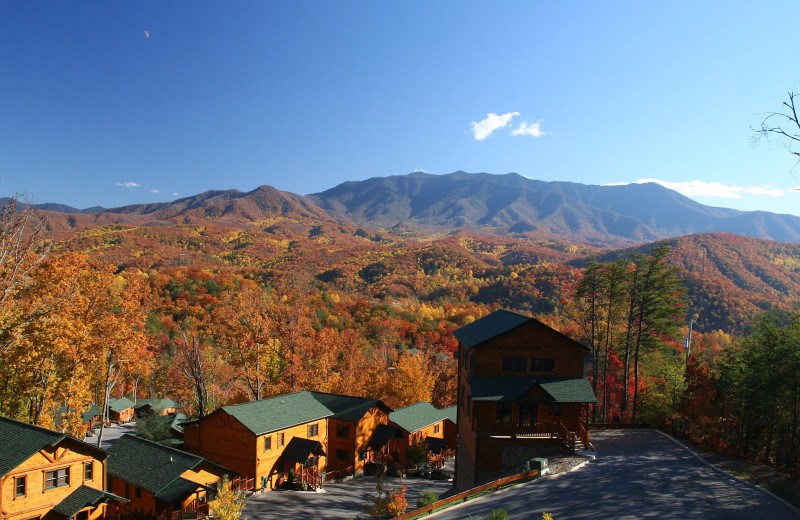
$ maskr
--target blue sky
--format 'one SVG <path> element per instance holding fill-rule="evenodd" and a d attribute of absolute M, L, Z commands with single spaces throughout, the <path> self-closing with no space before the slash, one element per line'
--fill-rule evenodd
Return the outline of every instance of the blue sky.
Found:
<path fill-rule="evenodd" d="M 654 179 L 707 205 L 800 214 L 800 168 L 778 141 L 753 147 L 751 126 L 758 126 L 765 112 L 779 110 L 789 91 L 800 91 L 798 2 L 472 2 L 468 1 L 338 2 L 33 2 L 9 0 L 0 4 L 0 196 L 22 192 L 36 202 L 59 202 L 82 208 L 170 200 L 212 189 L 250 190 L 262 184 L 301 194 L 323 191 L 345 181 L 422 171 L 439 174 L 457 171 L 521 174 L 535 179 L 607 184 Z"/>

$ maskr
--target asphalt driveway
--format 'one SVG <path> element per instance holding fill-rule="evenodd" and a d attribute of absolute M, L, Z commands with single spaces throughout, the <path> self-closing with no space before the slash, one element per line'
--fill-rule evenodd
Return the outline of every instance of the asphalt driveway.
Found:
<path fill-rule="evenodd" d="M 555 520 L 582 519 L 681 519 L 728 520 L 761 518 L 773 520 L 798 519 L 800 515 L 789 506 L 776 498 L 707 465 L 670 438 L 653 430 L 592 432 L 592 441 L 598 451 L 598 459 L 572 472 L 542 478 L 433 515 L 436 520 L 460 520 L 485 517 L 493 509 L 506 509 L 511 520 L 540 519 L 543 511 L 550 512 Z"/>
<path fill-rule="evenodd" d="M 251 495 L 241 517 L 251 520 L 284 519 L 341 520 L 353 517 L 369 518 L 363 512 L 362 506 L 367 503 L 368 497 L 376 494 L 376 480 L 372 477 L 364 477 L 344 482 L 326 484 L 324 492 L 271 491 L 264 493 Z M 407 486 L 406 496 L 409 504 L 413 509 L 422 492 L 428 490 L 441 494 L 450 489 L 453 483 L 449 481 L 439 481 L 417 478 L 400 479 L 391 477 L 386 479 L 385 488 L 398 488 L 402 483 Z M 452 474 L 454 461 L 449 460 L 444 469 Z"/>

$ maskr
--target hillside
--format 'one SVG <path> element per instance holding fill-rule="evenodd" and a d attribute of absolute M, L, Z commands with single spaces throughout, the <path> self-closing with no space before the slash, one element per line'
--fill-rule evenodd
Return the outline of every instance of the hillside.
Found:
<path fill-rule="evenodd" d="M 627 212 L 643 216 L 647 208 L 626 203 L 632 194 L 653 193 L 688 212 L 722 220 L 757 219 L 763 216 L 701 206 L 657 185 L 626 186 L 611 191 L 567 183 L 532 183 L 558 186 L 557 193 L 525 188 L 532 182 L 517 175 L 499 176 L 457 174 L 438 176 L 414 175 L 353 183 L 361 188 L 337 187 L 338 193 L 325 211 L 312 202 L 318 196 L 304 197 L 263 186 L 252 191 L 212 191 L 167 203 L 129 206 L 107 210 L 44 211 L 60 249 L 85 251 L 93 256 L 145 271 L 172 267 L 189 266 L 236 272 L 251 277 L 273 278 L 304 273 L 326 287 L 376 298 L 411 298 L 438 303 L 463 301 L 514 308 L 540 314 L 553 313 L 572 288 L 588 258 L 607 260 L 635 250 L 646 250 L 660 239 L 622 249 L 587 245 L 592 240 L 563 240 L 555 233 L 518 232 L 509 234 L 491 233 L 493 224 L 519 228 L 519 216 L 537 196 L 563 217 L 568 211 L 562 207 L 581 199 L 583 215 L 589 215 L 589 207 L 630 206 Z M 793 303 L 800 292 L 800 245 L 722 233 L 701 233 L 672 238 L 674 262 L 683 268 L 693 313 L 698 313 L 701 328 L 740 331 L 754 315 L 772 306 Z M 621 233 L 623 223 L 649 237 L 666 226 L 667 211 L 658 215 L 653 202 L 649 228 L 631 216 L 611 218 Z M 485 223 L 472 230 L 467 224 L 456 230 L 448 227 L 467 214 L 471 222 Z M 342 208 L 360 208 L 361 222 L 341 214 Z M 575 221 L 576 230 L 592 229 L 589 216 Z M 394 223 L 391 230 L 375 231 L 407 214 L 409 223 Z M 531 226 L 557 220 L 546 216 Z M 501 190 L 491 186 L 495 181 L 505 185 Z M 360 198 L 342 195 L 362 192 Z"/>
<path fill-rule="evenodd" d="M 535 238 L 560 239 L 607 247 L 620 247 L 701 232 L 729 232 L 787 242 L 800 242 L 800 217 L 762 212 L 748 212 L 705 206 L 655 183 L 614 186 L 594 186 L 568 182 L 548 182 L 529 179 L 514 173 L 499 175 L 456 172 L 448 175 L 413 174 L 347 182 L 324 192 L 312 194 L 307 197 L 331 213 L 349 218 L 367 227 L 401 230 L 416 229 L 469 229 L 488 233 Z"/>

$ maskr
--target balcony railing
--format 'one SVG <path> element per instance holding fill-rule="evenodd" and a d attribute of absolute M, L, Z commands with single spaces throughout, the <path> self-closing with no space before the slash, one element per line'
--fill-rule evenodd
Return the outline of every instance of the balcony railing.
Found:
<path fill-rule="evenodd" d="M 510 422 L 494 422 L 496 423 L 479 424 L 477 431 L 478 437 L 489 437 L 493 436 L 502 437 L 533 437 L 556 438 L 558 432 L 555 423 L 543 423 L 521 424 Z"/>

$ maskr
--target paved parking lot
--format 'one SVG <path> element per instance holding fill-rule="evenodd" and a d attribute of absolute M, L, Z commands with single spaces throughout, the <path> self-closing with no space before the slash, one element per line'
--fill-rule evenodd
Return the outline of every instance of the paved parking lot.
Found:
<path fill-rule="evenodd" d="M 505 509 L 512 520 L 541 518 L 543 511 L 549 512 L 557 520 L 582 519 L 614 520 L 631 519 L 677 519 L 730 520 L 761 518 L 772 520 L 797 520 L 800 516 L 796 510 L 774 496 L 728 475 L 698 459 L 684 447 L 669 437 L 652 430 L 592 432 L 592 441 L 597 449 L 597 460 L 572 472 L 539 479 L 433 515 L 436 520 L 462 520 L 470 518 L 483 518 L 493 509 Z"/>
<path fill-rule="evenodd" d="M 376 479 L 368 476 L 340 483 L 327 483 L 324 492 L 317 493 L 311 492 L 282 491 L 278 490 L 250 496 L 248 503 L 241 516 L 250 520 L 285 519 L 344 520 L 350 517 L 360 516 L 365 519 L 362 506 L 368 502 L 368 497 L 376 493 Z M 391 477 L 386 479 L 386 488 L 399 488 L 401 483 L 407 486 L 406 496 L 410 507 L 414 507 L 422 492 L 428 490 L 441 494 L 450 489 L 452 483 L 448 481 L 438 481 L 416 478 L 401 479 Z M 451 460 L 446 465 L 444 469 L 452 474 L 455 463 Z"/>
<path fill-rule="evenodd" d="M 136 431 L 135 422 L 132 422 L 120 425 L 106 426 L 103 431 L 103 439 L 100 447 L 105 450 L 118 439 L 127 433 L 135 434 Z M 99 428 L 93 430 L 93 435 L 84 437 L 83 441 L 96 447 L 98 436 L 100 431 Z"/>

